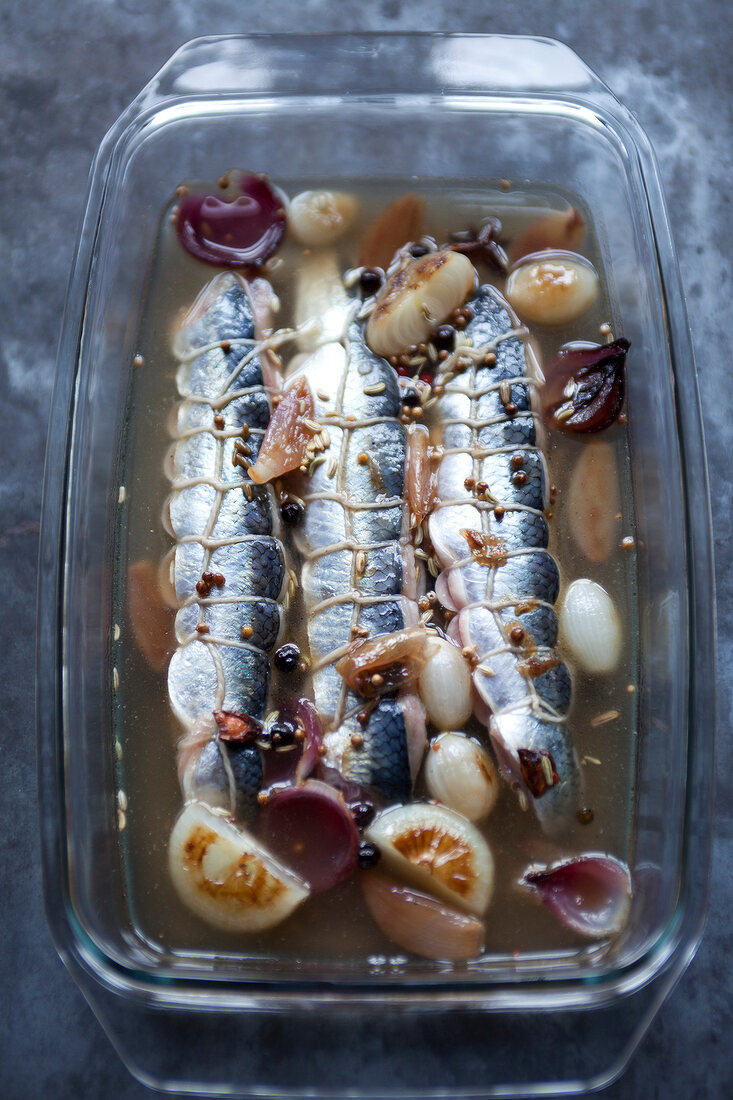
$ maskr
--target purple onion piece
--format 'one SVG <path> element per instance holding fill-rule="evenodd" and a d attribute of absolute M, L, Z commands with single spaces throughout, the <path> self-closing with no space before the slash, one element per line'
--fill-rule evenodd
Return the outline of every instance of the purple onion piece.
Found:
<path fill-rule="evenodd" d="M 264 772 L 263 783 L 265 788 L 275 785 L 292 785 L 301 783 L 310 775 L 319 757 L 319 751 L 322 741 L 322 732 L 319 718 L 314 706 L 308 699 L 303 697 L 280 706 L 278 719 L 284 723 L 302 727 L 304 734 L 303 740 L 292 748 L 285 751 L 266 749 L 263 753 Z"/>
<path fill-rule="evenodd" d="M 628 868 L 624 863 L 608 856 L 587 855 L 573 858 L 544 868 L 533 866 L 525 871 L 519 884 L 534 892 L 539 898 L 564 925 L 581 935 L 591 938 L 602 938 L 618 932 L 623 928 L 628 918 L 631 900 L 631 880 Z"/>
<path fill-rule="evenodd" d="M 318 714 L 314 706 L 308 699 L 303 697 L 298 700 L 295 709 L 295 717 L 301 721 L 305 729 L 305 738 L 300 759 L 296 767 L 296 778 L 298 782 L 305 780 L 313 770 L 320 757 L 320 750 L 323 740 L 323 734 Z"/>
<path fill-rule="evenodd" d="M 276 250 L 285 232 L 286 214 L 282 200 L 265 177 L 241 170 L 230 170 L 219 182 L 217 193 L 210 188 L 184 185 L 179 191 L 179 200 L 176 212 L 176 228 L 180 242 L 186 250 L 204 262 L 234 268 L 257 267 Z"/>
<path fill-rule="evenodd" d="M 257 820 L 257 834 L 270 851 L 288 867 L 308 882 L 314 894 L 325 891 L 351 875 L 357 866 L 359 835 L 352 816 L 338 793 L 326 784 L 316 780 L 308 780 L 300 786 L 271 790 Z"/>
<path fill-rule="evenodd" d="M 542 401 L 545 418 L 550 426 L 572 433 L 595 433 L 610 427 L 618 418 L 623 406 L 625 391 L 625 358 L 630 345 L 626 339 L 620 339 L 611 344 L 588 347 L 562 349 L 546 369 L 546 384 L 542 392 Z"/>

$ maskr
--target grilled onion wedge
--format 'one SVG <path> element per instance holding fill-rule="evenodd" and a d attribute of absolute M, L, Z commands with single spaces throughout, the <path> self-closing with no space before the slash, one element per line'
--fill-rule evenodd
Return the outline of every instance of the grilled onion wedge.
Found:
<path fill-rule="evenodd" d="M 204 921 L 218 928 L 233 932 L 255 932 L 272 927 L 288 917 L 310 893 L 308 885 L 271 856 L 253 836 L 203 803 L 193 801 L 185 806 L 174 825 L 169 844 L 169 867 L 173 882 L 183 902 Z"/>
<path fill-rule="evenodd" d="M 395 807 L 380 813 L 365 833 L 366 839 L 379 848 L 386 867 L 395 877 L 466 911 L 478 915 L 484 914 L 491 900 L 494 883 L 494 861 L 489 847 L 477 829 L 463 816 L 444 806 L 425 803 L 413 803 Z"/>

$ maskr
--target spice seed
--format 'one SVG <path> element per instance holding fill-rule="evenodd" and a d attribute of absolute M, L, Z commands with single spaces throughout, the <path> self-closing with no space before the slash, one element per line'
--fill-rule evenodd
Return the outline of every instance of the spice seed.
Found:
<path fill-rule="evenodd" d="M 598 727 L 608 723 L 609 722 L 614 720 L 620 716 L 620 711 L 613 709 L 602 713 L 592 718 L 590 724 L 594 727 Z"/>
<path fill-rule="evenodd" d="M 119 624 L 115 623 L 114 625 L 113 634 L 114 641 L 119 641 L 121 634 L 121 630 Z"/>

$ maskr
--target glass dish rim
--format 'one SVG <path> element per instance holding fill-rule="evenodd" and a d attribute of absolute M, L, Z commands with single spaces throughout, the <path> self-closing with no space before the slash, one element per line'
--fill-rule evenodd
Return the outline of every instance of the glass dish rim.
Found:
<path fill-rule="evenodd" d="M 147 121 L 175 103 L 213 99 L 251 100 L 248 91 L 177 95 L 166 94 L 154 101 L 164 74 L 205 46 L 222 41 L 275 42 L 322 39 L 373 42 L 385 36 L 370 33 L 302 35 L 210 35 L 183 45 L 145 88 L 107 134 L 92 165 L 89 195 L 69 286 L 57 366 L 45 476 L 39 577 L 37 702 L 44 875 L 48 919 L 60 952 L 107 987 L 159 1003 L 199 1003 L 208 996 L 215 1005 L 291 1001 L 301 992 L 311 1000 L 388 1000 L 390 1004 L 432 1004 L 490 1002 L 502 1007 L 580 1003 L 596 1003 L 637 991 L 665 970 L 681 971 L 693 954 L 702 932 L 707 889 L 690 892 L 688 879 L 710 860 L 710 828 L 690 829 L 695 812 L 702 816 L 700 787 L 710 789 L 710 754 L 714 729 L 714 688 L 708 687 L 694 705 L 695 689 L 701 687 L 695 667 L 714 667 L 714 604 L 710 523 L 691 522 L 689 496 L 685 491 L 690 592 L 690 640 L 695 642 L 690 671 L 690 736 L 685 841 L 681 870 L 683 889 L 668 925 L 649 950 L 623 968 L 565 978 L 551 975 L 544 980 L 491 978 L 469 986 L 459 981 L 454 986 L 340 983 L 334 992 L 328 982 L 303 982 L 280 979 L 259 981 L 246 977 L 217 979 L 213 974 L 157 974 L 119 965 L 95 946 L 77 919 L 67 888 L 67 854 L 64 846 L 62 769 L 64 733 L 61 675 L 62 574 L 60 549 L 64 544 L 66 491 L 70 450 L 70 423 L 53 410 L 68 410 L 80 363 L 84 313 L 97 233 L 115 160 L 131 149 Z M 659 267 L 660 286 L 667 308 L 668 331 L 677 397 L 677 417 L 683 455 L 683 488 L 688 488 L 690 460 L 703 487 L 707 486 L 699 402 L 681 287 L 655 161 L 647 138 L 631 115 L 588 69 L 591 93 L 486 89 L 484 96 L 505 100 L 539 99 L 591 108 L 609 119 L 630 141 L 648 204 L 647 214 Z M 545 37 L 390 32 L 389 38 L 534 41 L 569 49 Z M 55 735 L 55 756 L 44 751 L 44 723 L 51 721 Z M 60 442 L 65 459 L 63 471 L 55 469 L 49 459 Z M 53 650 L 55 678 L 52 692 L 48 679 L 41 674 Z M 56 801 L 57 815 L 42 810 L 49 797 Z M 710 596 L 707 605 L 694 595 L 697 590 Z M 691 366 L 681 373 L 677 368 L 685 359 Z M 64 377 L 63 363 L 74 364 Z M 695 846 L 703 859 L 692 858 Z M 402 99 L 401 92 L 383 94 Z"/>

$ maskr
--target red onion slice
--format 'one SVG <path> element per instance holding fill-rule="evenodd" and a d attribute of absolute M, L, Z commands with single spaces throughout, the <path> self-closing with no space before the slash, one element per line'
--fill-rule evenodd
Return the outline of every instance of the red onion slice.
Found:
<path fill-rule="evenodd" d="M 631 901 L 631 881 L 628 866 L 611 856 L 588 855 L 573 858 L 545 868 L 533 867 L 527 868 L 519 884 L 532 890 L 563 924 L 581 935 L 591 938 L 601 938 L 621 931 L 628 918 Z"/>
<path fill-rule="evenodd" d="M 323 892 L 349 876 L 357 865 L 359 837 L 354 821 L 337 792 L 319 780 L 308 780 L 302 786 L 279 788 L 271 791 L 258 819 L 257 832 L 260 839 L 274 855 L 309 884 L 313 894 Z"/>

